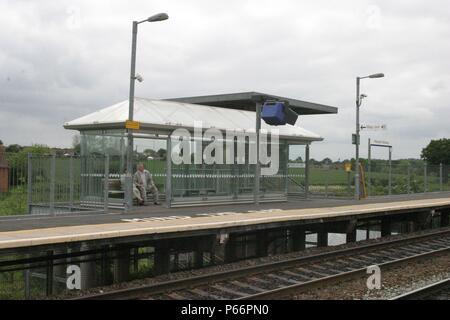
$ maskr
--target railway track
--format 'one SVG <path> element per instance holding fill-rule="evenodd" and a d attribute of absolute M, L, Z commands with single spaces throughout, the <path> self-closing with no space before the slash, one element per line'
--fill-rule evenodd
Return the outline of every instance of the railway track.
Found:
<path fill-rule="evenodd" d="M 391 300 L 450 300 L 450 278 L 445 279 L 412 291 L 403 294 L 390 299 Z"/>
<path fill-rule="evenodd" d="M 106 299 L 196 299 L 202 300 L 211 299 L 229 299 L 240 300 L 285 298 L 291 295 L 345 280 L 365 275 L 368 266 L 377 265 L 383 270 L 411 261 L 439 254 L 448 254 L 450 247 L 450 229 L 446 228 L 435 232 L 396 239 L 384 240 L 374 243 L 296 258 L 288 260 L 272 262 L 238 269 L 202 275 L 189 278 L 158 283 L 149 285 L 106 292 L 99 294 L 88 295 L 75 298 L 83 300 Z"/>

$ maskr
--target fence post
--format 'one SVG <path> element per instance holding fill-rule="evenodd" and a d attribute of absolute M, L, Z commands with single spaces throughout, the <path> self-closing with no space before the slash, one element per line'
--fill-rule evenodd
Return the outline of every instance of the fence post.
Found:
<path fill-rule="evenodd" d="M 289 171 L 289 144 L 286 140 L 285 142 L 284 145 L 285 151 L 284 157 L 285 155 L 285 179 L 285 185 L 284 190 L 285 188 L 285 194 L 287 198 L 289 191 L 289 179 L 288 175 Z M 233 165 L 232 167 L 234 167 Z"/>
<path fill-rule="evenodd" d="M 439 175 L 440 189 L 441 193 L 443 190 L 443 165 L 444 164 L 440 163 L 439 168 Z"/>
<path fill-rule="evenodd" d="M 172 190 L 171 186 L 172 178 L 172 167 L 171 163 L 172 149 L 171 135 L 170 134 L 167 138 L 166 147 L 166 183 L 165 187 L 166 199 L 166 205 L 169 209 L 170 208 L 172 204 Z"/>
<path fill-rule="evenodd" d="M 28 210 L 28 214 L 31 214 L 32 208 L 32 155 L 33 154 L 29 153 L 27 155 L 27 194 Z"/>
<path fill-rule="evenodd" d="M 309 188 L 309 170 L 310 164 L 309 159 L 310 153 L 309 144 L 307 144 L 305 148 L 305 196 L 306 200 L 308 198 Z"/>
<path fill-rule="evenodd" d="M 50 213 L 53 215 L 55 215 L 55 188 L 56 160 L 56 155 L 57 154 L 53 153 L 51 158 L 50 177 Z"/>
<path fill-rule="evenodd" d="M 369 137 L 368 142 L 368 177 L 367 181 L 368 189 L 368 197 L 372 196 L 371 195 L 371 140 Z"/>
<path fill-rule="evenodd" d="M 30 281 L 30 269 L 26 269 L 25 271 L 24 269 L 24 283 L 25 281 L 24 290 L 24 295 L 26 300 L 32 299 L 31 298 Z"/>
<path fill-rule="evenodd" d="M 109 155 L 106 155 L 105 159 L 104 170 L 104 208 L 105 214 L 108 210 L 109 202 Z"/>
<path fill-rule="evenodd" d="M 407 172 L 407 193 L 410 194 L 411 192 L 411 165 L 412 164 L 408 163 Z"/>
<path fill-rule="evenodd" d="M 351 178 L 351 173 L 349 170 L 347 173 L 347 190 L 348 194 L 351 198 L 352 195 L 351 184 L 352 179 Z"/>
<path fill-rule="evenodd" d="M 388 189 L 389 197 L 392 193 L 392 147 L 389 147 L 389 167 L 388 184 Z"/>
<path fill-rule="evenodd" d="M 73 209 L 74 195 L 74 187 L 73 164 L 73 155 L 71 155 L 69 161 L 69 209 L 71 213 Z"/>
<path fill-rule="evenodd" d="M 424 193 L 428 192 L 427 191 L 428 186 L 427 175 L 427 164 L 425 161 L 424 166 Z"/>

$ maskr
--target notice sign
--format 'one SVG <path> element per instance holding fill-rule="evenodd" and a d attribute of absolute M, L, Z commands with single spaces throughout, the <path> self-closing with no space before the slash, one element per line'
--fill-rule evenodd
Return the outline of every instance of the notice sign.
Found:
<path fill-rule="evenodd" d="M 388 146 L 391 144 L 387 141 L 379 140 L 374 140 L 372 144 L 383 145 Z"/>
<path fill-rule="evenodd" d="M 352 166 L 350 162 L 346 162 L 345 164 L 344 162 L 344 170 L 347 172 L 351 172 L 351 168 Z"/>
<path fill-rule="evenodd" d="M 288 167 L 291 168 L 305 168 L 305 163 L 288 163 Z"/>
<path fill-rule="evenodd" d="M 136 121 L 127 120 L 125 124 L 125 128 L 127 129 L 131 129 L 138 130 L 140 129 L 140 122 Z"/>
<path fill-rule="evenodd" d="M 387 128 L 386 124 L 379 124 L 373 125 L 367 124 L 369 125 L 361 125 L 361 129 L 377 131 L 378 130 L 386 130 Z"/>

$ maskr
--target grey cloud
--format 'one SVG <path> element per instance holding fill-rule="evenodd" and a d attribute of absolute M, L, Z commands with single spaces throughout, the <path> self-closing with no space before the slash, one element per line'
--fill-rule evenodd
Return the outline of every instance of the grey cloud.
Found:
<path fill-rule="evenodd" d="M 341 107 L 338 115 L 301 117 L 301 125 L 324 136 L 326 141 L 312 145 L 312 157 L 351 158 L 355 148 L 349 142 L 354 129 L 355 97 L 355 76 L 384 71 L 386 79 L 363 80 L 362 89 L 369 97 L 363 104 L 361 118 L 363 123 L 386 123 L 389 129 L 384 132 L 363 132 L 363 151 L 369 135 L 388 140 L 395 144 L 395 157 L 418 157 L 422 148 L 430 139 L 450 135 L 446 119 L 450 118 L 449 60 L 450 46 L 446 41 L 450 32 L 450 19 L 445 10 L 447 1 L 404 0 L 392 2 L 353 1 L 341 2 L 323 0 L 311 2 L 266 1 L 135 1 L 128 3 L 121 1 L 40 1 L 36 4 L 24 1 L 5 1 L 0 6 L 0 138 L 7 143 L 23 143 L 39 142 L 60 146 L 69 146 L 73 133 L 61 128 L 64 122 L 127 98 L 129 70 L 131 27 L 131 19 L 141 19 L 155 12 L 168 11 L 170 18 L 167 22 L 142 25 L 139 30 L 137 70 L 146 80 L 137 85 L 136 96 L 159 98 L 251 90 L 262 91 Z M 20 119 L 20 124 L 15 125 L 10 119 Z"/>

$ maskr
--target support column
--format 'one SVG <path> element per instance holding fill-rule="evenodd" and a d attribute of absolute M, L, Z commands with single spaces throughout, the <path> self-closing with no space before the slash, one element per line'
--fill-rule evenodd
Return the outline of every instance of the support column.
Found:
<path fill-rule="evenodd" d="M 167 240 L 160 240 L 158 244 L 155 245 L 154 264 L 154 271 L 155 275 L 167 274 L 170 270 L 170 255 L 169 244 Z"/>
<path fill-rule="evenodd" d="M 407 231 L 408 233 L 415 232 L 417 229 L 417 225 L 415 221 L 416 220 L 411 220 L 407 222 Z"/>
<path fill-rule="evenodd" d="M 391 236 L 391 221 L 387 218 L 385 218 L 381 220 L 381 237 Z"/>
<path fill-rule="evenodd" d="M 67 265 L 65 264 L 67 260 L 65 259 L 54 259 L 53 262 L 54 264 L 59 263 L 56 265 L 53 268 L 54 280 L 63 278 L 62 279 L 66 278 L 66 271 Z M 55 255 L 61 255 L 66 254 L 67 250 L 66 248 L 58 248 L 53 251 L 54 256 Z M 53 292 L 57 292 L 59 283 L 57 282 L 59 281 L 53 281 Z M 58 264 L 63 262 L 65 262 L 63 264 Z"/>
<path fill-rule="evenodd" d="M 236 245 L 233 237 L 229 236 L 229 238 L 225 245 L 225 251 L 224 258 L 224 262 L 228 263 L 236 260 Z"/>
<path fill-rule="evenodd" d="M 53 250 L 49 250 L 46 254 L 47 255 L 46 266 L 46 295 L 49 296 L 53 294 L 54 271 L 53 264 Z"/>
<path fill-rule="evenodd" d="M 292 250 L 295 251 L 300 251 L 305 249 L 306 239 L 305 231 L 303 228 L 299 227 L 295 227 L 291 229 L 292 237 Z"/>
<path fill-rule="evenodd" d="M 135 247 L 137 248 L 133 248 L 133 272 L 138 272 L 139 266 L 139 247 Z"/>
<path fill-rule="evenodd" d="M 323 228 L 323 229 L 318 231 L 317 234 L 317 246 L 320 247 L 324 247 L 328 246 L 328 233 L 326 229 L 327 228 Z"/>
<path fill-rule="evenodd" d="M 352 243 L 357 241 L 357 231 L 355 227 L 351 232 L 347 232 L 346 235 L 346 243 Z"/>
<path fill-rule="evenodd" d="M 259 230 L 257 234 L 257 256 L 262 257 L 264 257 L 268 255 L 268 242 L 269 244 L 268 237 L 268 231 L 266 230 Z"/>
<path fill-rule="evenodd" d="M 109 250 L 109 246 L 105 244 L 102 248 L 101 258 L 100 275 L 100 285 L 107 285 L 111 284 L 112 281 L 110 271 L 109 257 L 108 256 Z"/>
<path fill-rule="evenodd" d="M 212 263 L 215 264 L 220 264 L 225 262 L 226 260 L 226 246 L 228 242 L 230 236 L 226 233 L 220 233 L 211 241 L 213 241 L 212 250 L 211 249 L 212 255 L 211 253 Z"/>
<path fill-rule="evenodd" d="M 416 226 L 418 230 L 422 230 L 426 229 L 431 228 L 432 220 L 432 213 L 430 212 L 422 212 L 417 214 L 415 220 Z"/>
<path fill-rule="evenodd" d="M 204 253 L 204 247 L 205 247 L 202 242 L 207 240 L 205 240 L 202 236 L 202 238 L 196 240 L 196 243 L 194 255 L 194 262 L 195 268 L 199 268 L 203 267 Z"/>
<path fill-rule="evenodd" d="M 124 282 L 129 280 L 130 270 L 130 248 L 127 246 L 120 246 L 116 248 L 116 258 L 114 262 L 114 281 L 117 283 Z"/>
<path fill-rule="evenodd" d="M 346 231 L 346 243 L 356 242 L 357 236 L 357 220 L 355 219 L 349 221 L 345 231 Z"/>
<path fill-rule="evenodd" d="M 84 261 L 80 263 L 81 279 L 81 290 L 85 290 L 93 287 L 96 285 L 95 280 L 95 274 L 96 270 L 95 261 L 95 255 L 85 255 L 80 258 Z M 82 243 L 80 247 L 80 251 L 88 251 L 90 248 L 88 244 L 86 243 Z"/>
<path fill-rule="evenodd" d="M 440 226 L 442 227 L 446 227 L 450 226 L 450 212 L 448 211 L 441 211 L 440 216 L 441 214 L 440 221 Z"/>

